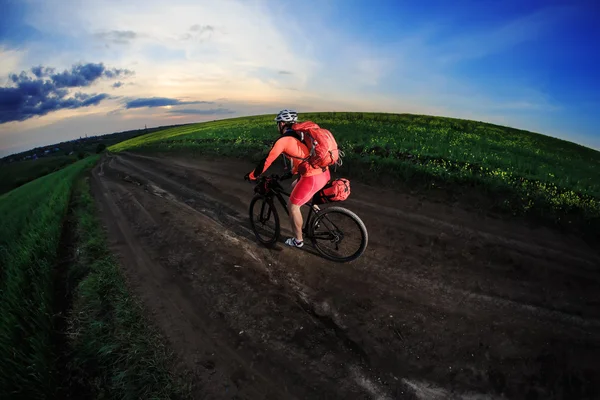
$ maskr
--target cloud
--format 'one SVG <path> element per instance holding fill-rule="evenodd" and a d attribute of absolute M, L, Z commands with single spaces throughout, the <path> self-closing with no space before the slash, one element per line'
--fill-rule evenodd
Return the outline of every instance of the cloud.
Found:
<path fill-rule="evenodd" d="M 41 78 L 47 76 L 54 73 L 56 69 L 48 67 L 44 67 L 40 65 L 41 66 L 36 66 L 31 68 L 32 73 L 38 78 Z"/>
<path fill-rule="evenodd" d="M 158 97 L 153 97 L 151 98 L 140 98 L 133 100 L 128 101 L 125 106 L 126 109 L 137 108 L 150 107 L 173 106 L 180 105 L 203 104 L 214 104 L 214 102 L 202 101 L 182 101 L 174 98 Z"/>
<path fill-rule="evenodd" d="M 211 25 L 202 25 L 196 24 L 190 27 L 189 32 L 187 32 L 180 37 L 182 41 L 195 41 L 199 43 L 204 43 L 207 39 L 211 38 L 215 31 L 215 27 Z"/>
<path fill-rule="evenodd" d="M 283 75 L 292 75 L 293 73 L 289 71 L 285 70 L 282 70 L 278 71 L 278 74 Z"/>
<path fill-rule="evenodd" d="M 277 96 L 285 97 L 286 93 L 267 83 L 262 68 L 270 68 L 272 77 L 283 78 L 277 70 L 293 72 L 285 83 L 305 90 L 310 76 L 320 62 L 311 52 L 312 42 L 299 22 L 287 21 L 284 29 L 280 23 L 283 9 L 270 7 L 265 2 L 190 0 L 177 1 L 170 5 L 158 0 L 134 0 L 127 2 L 115 0 L 78 2 L 59 12 L 58 8 L 59 0 L 50 0 L 40 3 L 32 9 L 28 21 L 43 32 L 63 35 L 79 43 L 99 32 L 131 31 L 137 34 L 125 51 L 122 45 L 108 51 L 103 45 L 96 48 L 85 47 L 86 50 L 124 66 L 136 65 L 136 80 L 144 89 L 144 93 L 137 93 L 137 97 L 163 96 L 176 97 L 200 93 L 204 96 L 218 97 L 227 92 L 228 96 L 249 101 L 250 95 L 263 101 L 270 100 Z M 76 57 L 80 54 L 69 50 L 65 56 Z M 58 20 L 70 23 L 51 23 Z"/>
<path fill-rule="evenodd" d="M 66 70 L 60 73 L 54 74 L 50 76 L 57 87 L 74 87 L 89 86 L 96 80 L 101 77 L 104 71 L 104 66 L 100 64 L 88 64 L 84 65 L 73 66 L 71 71 Z"/>
<path fill-rule="evenodd" d="M 217 108 L 215 109 L 209 109 L 205 110 L 195 109 L 180 109 L 170 110 L 168 114 L 181 114 L 210 115 L 218 115 L 233 114 L 237 112 L 229 109 L 221 108 Z"/>
<path fill-rule="evenodd" d="M 4 123 L 12 121 L 22 121 L 37 116 L 42 116 L 54 111 L 86 107 L 99 104 L 103 100 L 109 96 L 106 94 L 91 94 L 77 93 L 72 97 L 66 97 L 66 91 L 58 90 L 50 84 L 37 81 L 32 81 L 25 84 L 21 84 L 16 88 L 0 88 L 0 123 Z"/>
<path fill-rule="evenodd" d="M 124 83 L 119 81 L 120 82 L 116 82 L 111 86 L 114 88 L 118 88 L 124 85 Z"/>
<path fill-rule="evenodd" d="M 35 76 L 38 78 L 49 76 L 54 85 L 58 88 L 71 87 L 81 87 L 90 86 L 93 82 L 102 77 L 110 79 L 130 75 L 134 72 L 124 69 L 106 69 L 103 63 L 94 64 L 93 62 L 87 64 L 79 64 L 72 66 L 71 71 L 65 70 L 59 73 L 54 73 L 55 68 L 46 68 L 41 66 L 35 67 L 31 69 Z M 19 77 L 14 73 L 10 77 L 16 84 L 24 75 L 24 70 Z"/>
<path fill-rule="evenodd" d="M 96 38 L 107 41 L 111 43 L 118 44 L 128 44 L 134 39 L 138 37 L 138 35 L 136 32 L 129 30 L 113 30 L 101 32 L 94 34 Z"/>
<path fill-rule="evenodd" d="M 108 78 L 110 79 L 118 77 L 123 77 L 131 75 L 135 74 L 134 73 L 133 71 L 126 69 L 118 69 L 114 68 L 110 70 L 105 70 L 103 75 Z"/>
<path fill-rule="evenodd" d="M 42 116 L 63 109 L 72 109 L 97 105 L 109 96 L 103 93 L 93 94 L 78 92 L 70 97 L 68 88 L 85 87 L 91 86 L 95 82 L 102 77 L 110 78 L 128 74 L 132 71 L 113 69 L 107 69 L 102 63 L 98 64 L 89 63 L 73 65 L 70 71 L 65 70 L 60 73 L 55 73 L 55 68 L 45 67 L 40 65 L 32 67 L 31 71 L 35 78 L 31 77 L 25 70 L 18 75 L 13 73 L 9 75 L 12 86 L 0 87 L 0 123 L 15 121 L 23 121 L 36 116 Z"/>
<path fill-rule="evenodd" d="M 200 25 L 196 24 L 190 27 L 190 31 L 196 32 L 213 31 L 215 30 L 213 26 L 209 25 Z"/>

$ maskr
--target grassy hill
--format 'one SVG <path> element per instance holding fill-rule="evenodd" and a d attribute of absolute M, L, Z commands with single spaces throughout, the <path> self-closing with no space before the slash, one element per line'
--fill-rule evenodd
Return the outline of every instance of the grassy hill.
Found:
<path fill-rule="evenodd" d="M 363 113 L 308 113 L 299 115 L 302 120 L 312 120 L 331 130 L 345 153 L 344 164 L 338 171 L 341 175 L 367 178 L 388 184 L 419 189 L 442 188 L 454 196 L 473 189 L 486 195 L 493 202 L 492 209 L 507 211 L 515 215 L 532 215 L 564 225 L 577 222 L 588 227 L 599 222 L 600 214 L 600 152 L 566 141 L 535 133 L 476 121 L 408 114 Z M 130 150 L 173 151 L 202 154 L 217 154 L 256 160 L 266 152 L 277 135 L 272 115 L 222 120 L 167 129 L 121 142 L 108 149 L 112 151 Z"/>

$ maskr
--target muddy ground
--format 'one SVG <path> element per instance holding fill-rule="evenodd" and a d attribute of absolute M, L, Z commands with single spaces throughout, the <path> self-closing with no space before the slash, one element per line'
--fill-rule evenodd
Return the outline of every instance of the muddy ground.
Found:
<path fill-rule="evenodd" d="M 352 181 L 352 196 L 342 204 L 358 214 L 367 226 L 370 238 L 365 254 L 358 260 L 344 265 L 324 260 L 308 245 L 298 250 L 279 245 L 274 249 L 263 248 L 255 239 L 248 223 L 248 206 L 253 194 L 253 186 L 241 178 L 255 166 L 240 160 L 217 161 L 121 153 L 105 156 L 92 173 L 92 188 L 114 250 L 119 256 L 133 291 L 140 296 L 177 355 L 178 366 L 190 370 L 195 399 L 422 399 L 462 398 L 469 399 L 579 399 L 600 397 L 600 253 L 580 240 L 546 229 L 479 215 L 454 205 L 429 202 L 420 198 Z M 290 233 L 288 220 L 280 207 L 284 239 Z"/>

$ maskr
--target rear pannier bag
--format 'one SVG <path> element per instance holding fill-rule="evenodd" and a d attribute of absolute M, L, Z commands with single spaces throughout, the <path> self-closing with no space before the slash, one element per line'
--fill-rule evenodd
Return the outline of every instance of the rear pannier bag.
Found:
<path fill-rule="evenodd" d="M 321 204 L 329 202 L 334 202 L 343 201 L 347 199 L 351 193 L 350 184 L 349 180 L 345 178 L 339 178 L 329 182 L 318 192 L 314 195 L 313 201 L 317 204 Z"/>

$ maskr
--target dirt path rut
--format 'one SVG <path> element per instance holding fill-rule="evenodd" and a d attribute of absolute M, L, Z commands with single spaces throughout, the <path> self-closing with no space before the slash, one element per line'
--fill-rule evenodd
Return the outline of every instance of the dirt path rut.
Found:
<path fill-rule="evenodd" d="M 486 218 L 446 204 L 434 203 L 353 182 L 351 198 L 344 204 L 363 218 L 370 236 L 366 254 L 351 264 L 338 264 L 321 259 L 312 249 L 262 248 L 255 240 L 248 223 L 247 210 L 253 187 L 241 179 L 254 165 L 247 163 L 124 154 L 105 156 L 93 172 L 92 187 L 115 252 L 119 255 L 131 287 L 143 300 L 185 368 L 192 370 L 195 398 L 282 399 L 351 399 L 507 398 L 524 399 L 592 398 L 600 396 L 600 253 L 578 240 L 544 229 L 535 229 L 496 219 Z M 289 234 L 289 223 L 281 211 L 283 234 Z"/>

